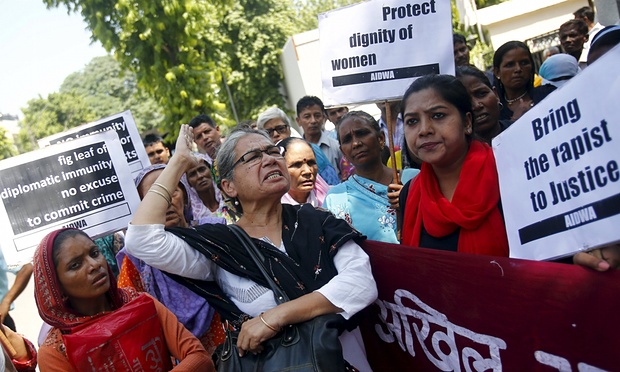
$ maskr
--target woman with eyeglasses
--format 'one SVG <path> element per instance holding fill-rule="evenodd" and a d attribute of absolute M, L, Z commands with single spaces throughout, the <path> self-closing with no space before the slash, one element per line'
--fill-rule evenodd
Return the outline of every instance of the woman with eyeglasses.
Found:
<path fill-rule="evenodd" d="M 233 204 L 241 216 L 236 224 L 244 230 L 265 257 L 264 264 L 291 300 L 278 306 L 272 291 L 256 265 L 240 242 L 226 225 L 201 225 L 194 229 L 182 228 L 164 229 L 163 213 L 169 203 L 165 190 L 173 188 L 192 163 L 190 149 L 193 133 L 183 124 L 177 142 L 175 154 L 153 188 L 145 196 L 128 228 L 126 239 L 129 252 L 152 266 L 184 277 L 199 292 L 203 294 L 229 324 L 241 330 L 236 344 L 240 354 L 262 352 L 262 342 L 275 336 L 285 326 L 306 321 L 323 314 L 341 314 L 343 323 L 376 299 L 377 289 L 370 268 L 369 259 L 358 244 L 364 237 L 344 221 L 336 218 L 329 212 L 318 210 L 309 204 L 291 205 L 281 203 L 282 196 L 288 192 L 291 183 L 284 156 L 264 132 L 244 129 L 233 132 L 219 150 L 216 161 L 222 191 L 234 200 Z M 370 371 L 359 329 L 350 327 L 339 336 L 344 358 L 360 371 Z"/>
<path fill-rule="evenodd" d="M 283 110 L 273 107 L 266 110 L 260 114 L 257 120 L 258 129 L 265 130 L 273 142 L 276 143 L 290 137 L 301 138 L 301 136 L 298 132 L 291 128 L 290 120 Z M 337 172 L 331 164 L 318 145 L 314 144 L 310 144 L 316 158 L 318 167 L 318 172 L 324 180 L 330 185 L 337 185 L 340 181 Z"/>

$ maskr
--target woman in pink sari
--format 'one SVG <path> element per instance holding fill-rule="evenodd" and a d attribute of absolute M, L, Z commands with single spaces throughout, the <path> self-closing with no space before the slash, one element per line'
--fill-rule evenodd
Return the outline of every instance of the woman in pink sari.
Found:
<path fill-rule="evenodd" d="M 321 207 L 330 186 L 318 175 L 318 165 L 311 146 L 304 140 L 299 138 L 289 137 L 277 143 L 280 148 L 285 158 L 291 181 L 290 191 L 281 198 L 282 203 L 294 205 L 298 204 L 309 203 L 316 207 Z"/>

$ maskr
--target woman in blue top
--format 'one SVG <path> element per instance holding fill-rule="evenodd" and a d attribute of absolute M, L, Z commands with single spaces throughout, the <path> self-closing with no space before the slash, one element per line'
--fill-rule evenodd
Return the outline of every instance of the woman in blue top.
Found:
<path fill-rule="evenodd" d="M 338 138 L 343 155 L 355 166 L 355 173 L 346 181 L 331 188 L 325 199 L 323 207 L 329 210 L 338 217 L 344 219 L 370 239 L 380 241 L 392 243 L 398 243 L 397 235 L 396 210 L 397 206 L 391 205 L 388 199 L 388 191 L 398 191 L 403 186 L 394 183 L 392 170 L 383 164 L 381 160 L 381 151 L 385 145 L 385 137 L 376 120 L 370 115 L 362 111 L 351 111 L 341 118 L 338 130 Z"/>

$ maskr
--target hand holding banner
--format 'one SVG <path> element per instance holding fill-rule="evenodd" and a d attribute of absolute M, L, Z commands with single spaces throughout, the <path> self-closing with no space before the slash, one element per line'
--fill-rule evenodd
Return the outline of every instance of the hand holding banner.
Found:
<path fill-rule="evenodd" d="M 620 76 L 608 72 L 614 71 L 620 56 L 620 47 L 616 47 L 530 110 L 504 132 L 492 140 L 499 176 L 502 201 L 509 241 L 511 257 L 541 260 L 571 255 L 581 250 L 587 250 L 620 240 L 620 233 L 617 227 L 620 223 L 620 134 L 617 98 L 620 94 Z"/>

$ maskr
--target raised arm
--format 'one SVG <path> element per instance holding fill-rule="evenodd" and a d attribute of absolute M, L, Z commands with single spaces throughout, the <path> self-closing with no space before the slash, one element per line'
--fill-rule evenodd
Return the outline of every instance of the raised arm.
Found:
<path fill-rule="evenodd" d="M 189 246 L 186 242 L 171 233 L 164 231 L 164 227 L 170 196 L 176 189 L 180 179 L 192 162 L 190 148 L 193 136 L 192 132 L 188 125 L 182 125 L 176 146 L 176 152 L 143 199 L 135 213 L 126 234 L 125 247 L 128 253 L 157 269 L 195 279 L 212 280 L 213 264 L 203 255 Z"/>
<path fill-rule="evenodd" d="M 193 133 L 187 124 L 182 124 L 179 136 L 177 140 L 175 153 L 158 178 L 156 182 L 146 194 L 133 216 L 131 224 L 135 225 L 164 224 L 165 222 L 166 211 L 170 202 L 172 193 L 176 188 L 181 177 L 192 164 L 191 157 L 191 144 L 193 141 Z"/>

